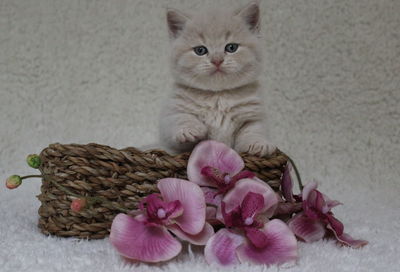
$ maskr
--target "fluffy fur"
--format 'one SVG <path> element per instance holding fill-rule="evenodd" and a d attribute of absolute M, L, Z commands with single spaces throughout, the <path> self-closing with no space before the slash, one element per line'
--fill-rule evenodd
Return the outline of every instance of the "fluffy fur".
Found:
<path fill-rule="evenodd" d="M 262 58 L 259 35 L 260 15 L 258 2 L 253 2 L 238 10 L 210 8 L 192 15 L 186 14 L 176 10 L 167 10 L 167 19 L 172 46 L 171 68 L 175 83 L 172 94 L 162 111 L 161 124 L 161 139 L 169 147 L 176 151 L 185 151 L 190 149 L 198 142 L 205 139 L 213 139 L 228 144 L 240 152 L 247 152 L 263 156 L 274 151 L 275 147 L 268 142 L 265 135 L 263 104 L 259 94 L 260 88 L 256 78 L 260 75 Z M 198 46 L 206 46 L 207 54 L 198 56 L 193 49 Z M 239 44 L 237 51 L 230 53 L 225 50 L 226 45 L 231 43 Z"/>

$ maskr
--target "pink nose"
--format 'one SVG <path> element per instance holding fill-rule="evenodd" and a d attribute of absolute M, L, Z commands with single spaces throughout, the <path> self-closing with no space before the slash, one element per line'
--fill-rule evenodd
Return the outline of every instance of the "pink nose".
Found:
<path fill-rule="evenodd" d="M 212 59 L 211 62 L 213 64 L 217 67 L 218 67 L 223 63 L 224 59 Z"/>

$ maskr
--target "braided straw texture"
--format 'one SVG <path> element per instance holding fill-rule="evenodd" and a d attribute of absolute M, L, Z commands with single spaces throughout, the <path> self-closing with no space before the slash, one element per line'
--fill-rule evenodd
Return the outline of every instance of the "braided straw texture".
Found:
<path fill-rule="evenodd" d="M 42 163 L 39 169 L 44 177 L 42 181 L 41 194 L 37 198 L 42 202 L 39 211 L 39 227 L 43 233 L 66 237 L 74 237 L 94 239 L 104 238 L 108 235 L 113 218 L 124 209 L 135 209 L 142 197 L 157 191 L 156 182 L 160 179 L 168 177 L 174 177 L 186 179 L 186 169 L 189 153 L 171 155 L 161 150 L 141 151 L 132 147 L 119 150 L 107 146 L 96 144 L 79 145 L 75 144 L 64 145 L 56 143 L 51 145 L 43 150 L 40 155 Z M 289 157 L 277 150 L 272 156 L 262 158 L 245 154 L 241 154 L 245 162 L 246 169 L 252 171 L 260 178 L 276 190 L 278 190 L 283 169 Z M 107 200 L 106 202 L 96 203 L 78 213 L 71 210 L 70 206 L 73 198 L 58 188 L 58 183 L 77 195 L 82 196 L 100 197 Z"/>

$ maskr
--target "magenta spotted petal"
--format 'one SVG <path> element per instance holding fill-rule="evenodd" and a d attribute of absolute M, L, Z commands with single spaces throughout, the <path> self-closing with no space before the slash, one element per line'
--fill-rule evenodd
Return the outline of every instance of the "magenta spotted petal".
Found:
<path fill-rule="evenodd" d="M 211 140 L 207 141 L 203 141 L 196 146 L 192 152 L 188 162 L 187 171 L 188 179 L 196 184 L 203 186 L 217 187 L 216 184 L 203 174 L 202 173 L 203 169 L 207 169 L 209 167 L 216 169 L 221 173 L 225 173 L 233 176 L 239 173 L 244 167 L 244 162 L 238 153 L 226 145 L 222 143 Z"/>
<path fill-rule="evenodd" d="M 297 242 L 294 235 L 285 223 L 277 219 L 275 219 L 265 224 L 266 225 L 261 230 L 266 237 L 266 245 L 262 248 L 255 247 L 252 243 L 248 242 L 237 248 L 237 256 L 241 262 L 248 262 L 254 264 L 263 264 L 268 265 L 288 263 L 288 262 L 293 263 L 297 260 Z"/>
<path fill-rule="evenodd" d="M 206 213 L 206 206 L 203 192 L 197 184 L 184 180 L 173 178 L 166 178 L 160 180 L 158 183 L 158 187 L 164 200 L 168 202 L 179 200 L 183 208 L 183 214 L 175 219 L 177 225 L 186 233 L 192 235 L 196 235 L 202 231 L 205 223 Z"/>
<path fill-rule="evenodd" d="M 210 238 L 206 245 L 204 252 L 206 260 L 208 264 L 212 264 L 220 266 L 231 266 L 240 263 L 236 255 L 236 250 L 244 241 L 244 237 L 241 236 L 232 232 L 227 229 L 223 228 Z"/>
<path fill-rule="evenodd" d="M 296 236 L 300 238 L 306 242 L 312 242 L 317 241 L 321 239 L 325 236 L 326 232 L 325 224 L 317 219 L 313 219 L 309 218 L 302 213 L 299 213 L 288 222 L 289 229 L 290 228 Z"/>
<path fill-rule="evenodd" d="M 146 219 L 142 214 L 134 218 L 125 214 L 118 214 L 113 221 L 110 234 L 110 241 L 120 254 L 128 258 L 145 262 L 159 262 L 169 260 L 179 254 L 181 250 L 181 243 L 174 238 L 172 236 L 163 226 L 150 226 L 145 224 Z"/>

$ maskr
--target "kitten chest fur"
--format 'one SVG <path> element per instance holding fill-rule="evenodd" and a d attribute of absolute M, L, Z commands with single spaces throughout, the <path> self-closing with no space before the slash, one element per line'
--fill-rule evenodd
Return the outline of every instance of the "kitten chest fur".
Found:
<path fill-rule="evenodd" d="M 171 112 L 177 112 L 190 114 L 203 123 L 207 128 L 208 138 L 223 142 L 229 145 L 233 145 L 236 133 L 245 125 L 250 122 L 262 120 L 263 116 L 263 107 L 258 92 L 258 84 L 254 83 L 231 90 L 217 91 L 207 91 L 190 88 L 182 86 L 178 86 L 172 98 L 171 105 Z"/>

